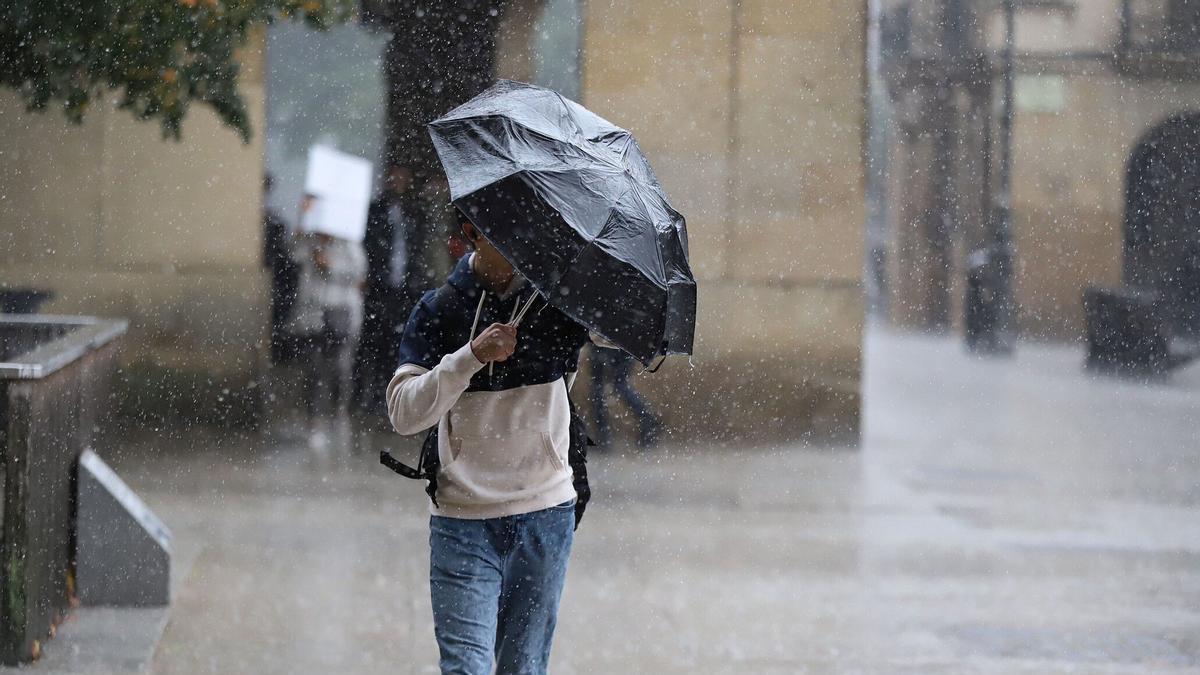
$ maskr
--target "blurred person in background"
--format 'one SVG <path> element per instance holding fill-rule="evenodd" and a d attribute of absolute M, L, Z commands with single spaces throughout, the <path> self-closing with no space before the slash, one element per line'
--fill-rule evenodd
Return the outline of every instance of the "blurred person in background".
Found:
<path fill-rule="evenodd" d="M 656 446 L 662 429 L 662 420 L 650 410 L 649 405 L 633 386 L 629 379 L 633 358 L 621 350 L 592 347 L 590 352 L 593 416 L 596 435 L 594 439 L 598 447 L 609 447 L 612 441 L 606 400 L 608 383 L 611 383 L 616 393 L 636 415 L 638 423 L 638 447 L 646 449 Z"/>
<path fill-rule="evenodd" d="M 289 339 L 285 326 L 296 297 L 298 278 L 298 270 L 288 250 L 287 231 L 286 224 L 278 214 L 266 204 L 274 184 L 273 176 L 266 174 L 263 181 L 263 241 L 262 264 L 271 271 L 270 310 L 271 314 L 270 351 L 272 363 L 277 364 L 289 361 L 295 355 L 294 343 Z"/>
<path fill-rule="evenodd" d="M 420 289 L 414 289 L 411 260 L 421 209 L 413 187 L 414 174 L 410 166 L 392 165 L 385 173 L 382 192 L 370 205 L 363 245 L 367 263 L 362 336 L 355 354 L 354 371 L 355 401 L 365 410 L 375 412 L 383 407 L 382 392 L 395 367 L 400 330 Z"/>
<path fill-rule="evenodd" d="M 303 347 L 304 372 L 303 381 L 304 406 L 309 428 L 310 444 L 323 447 L 328 441 L 324 422 L 333 416 L 343 420 L 352 384 L 352 361 L 363 320 L 363 290 L 366 284 L 367 262 L 361 243 L 317 232 L 309 232 L 303 223 L 311 212 L 316 198 L 306 195 L 301 208 L 301 227 L 292 242 L 292 256 L 299 269 L 299 285 L 297 299 L 289 325 L 291 333 L 298 336 Z"/>
<path fill-rule="evenodd" d="M 437 171 L 426 179 L 420 191 L 425 217 L 425 234 L 434 246 L 430 251 L 424 272 L 422 291 L 435 286 L 435 282 L 446 277 L 460 258 L 470 250 L 471 246 L 463 237 L 459 224 L 458 214 L 450 199 L 450 191 L 447 179 L 443 173 Z M 440 243 L 446 243 L 446 249 L 436 245 Z"/>

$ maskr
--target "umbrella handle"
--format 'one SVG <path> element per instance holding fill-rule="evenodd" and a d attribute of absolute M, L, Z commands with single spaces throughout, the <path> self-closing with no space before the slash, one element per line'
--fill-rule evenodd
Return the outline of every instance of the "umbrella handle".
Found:
<path fill-rule="evenodd" d="M 517 327 L 537 296 L 537 292 L 533 292 L 523 305 L 514 305 L 513 311 L 507 326 Z M 488 370 L 489 378 L 494 374 L 494 362 L 490 362 Z M 518 311 L 518 306 L 521 308 Z"/>
<path fill-rule="evenodd" d="M 538 296 L 538 295 L 535 291 L 526 302 L 510 321 L 511 326 L 518 327 L 526 314 Z"/>

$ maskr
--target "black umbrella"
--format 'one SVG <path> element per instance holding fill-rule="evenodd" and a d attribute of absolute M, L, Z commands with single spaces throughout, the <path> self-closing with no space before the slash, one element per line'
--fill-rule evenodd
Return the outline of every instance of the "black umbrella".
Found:
<path fill-rule="evenodd" d="M 697 287 L 689 267 L 685 219 L 674 210 L 632 135 L 553 91 L 503 79 L 483 93 L 429 125 L 432 140 L 449 179 L 452 201 L 553 306 L 649 365 L 659 355 L 692 353 Z"/>

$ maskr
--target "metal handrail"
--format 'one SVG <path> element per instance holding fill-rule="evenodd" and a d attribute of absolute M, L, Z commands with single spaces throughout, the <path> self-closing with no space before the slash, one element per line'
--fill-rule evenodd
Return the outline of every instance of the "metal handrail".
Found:
<path fill-rule="evenodd" d="M 97 348 L 126 332 L 128 321 L 103 319 L 95 317 L 79 316 L 9 314 L 0 313 L 0 325 L 49 326 L 70 326 L 74 327 L 57 337 L 44 342 L 29 351 L 10 357 L 0 362 L 0 379 L 39 379 L 49 375 L 88 352 Z"/>

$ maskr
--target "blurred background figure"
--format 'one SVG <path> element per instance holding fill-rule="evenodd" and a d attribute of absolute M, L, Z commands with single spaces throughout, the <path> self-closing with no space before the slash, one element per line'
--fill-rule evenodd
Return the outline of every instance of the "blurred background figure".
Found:
<path fill-rule="evenodd" d="M 449 274 L 457 260 L 471 250 L 471 246 L 462 235 L 458 211 L 451 202 L 451 195 L 447 179 L 439 170 L 435 170 L 426 179 L 420 191 L 420 198 L 426 219 L 424 230 L 432 246 L 425 258 L 426 267 L 423 271 L 424 278 L 418 280 L 422 291 L 434 287 Z M 445 243 L 447 248 L 439 250 L 436 244 Z"/>
<path fill-rule="evenodd" d="M 471 251 L 470 243 L 465 240 L 465 238 L 457 234 L 449 234 L 446 239 L 447 251 L 452 259 L 457 260 Z"/>
<path fill-rule="evenodd" d="M 304 410 L 307 416 L 310 444 L 319 447 L 329 442 L 324 422 L 335 417 L 343 421 L 352 382 L 352 361 L 363 321 L 363 289 L 366 285 L 367 261 L 361 244 L 326 234 L 301 232 L 293 239 L 292 256 L 299 269 L 299 289 L 289 328 L 301 341 L 304 365 L 303 386 Z M 315 202 L 315 197 L 305 196 L 301 209 L 301 224 Z"/>
<path fill-rule="evenodd" d="M 262 264 L 271 271 L 270 308 L 270 355 L 272 363 L 278 364 L 290 361 L 294 357 L 296 349 L 285 328 L 291 309 L 295 302 L 298 279 L 298 269 L 288 251 L 286 223 L 273 208 L 269 206 L 268 198 L 274 185 L 274 177 L 267 173 L 263 179 L 264 204 L 262 217 L 264 230 L 263 241 Z"/>
<path fill-rule="evenodd" d="M 394 165 L 388 168 L 380 194 L 370 205 L 363 245 L 367 264 L 362 337 L 356 352 L 354 367 L 355 401 L 366 411 L 382 410 L 383 390 L 396 365 L 399 334 L 419 289 L 413 289 L 412 273 L 415 266 L 411 264 L 415 235 L 419 229 L 420 205 L 413 189 L 414 174 L 410 166 Z"/>
<path fill-rule="evenodd" d="M 612 440 L 606 400 L 607 388 L 610 383 L 617 394 L 637 417 L 638 427 L 638 447 L 645 449 L 652 448 L 657 444 L 662 427 L 662 420 L 650 410 L 648 404 L 628 379 L 633 358 L 619 349 L 598 348 L 593 345 L 590 358 L 592 389 L 591 393 L 595 438 L 598 447 L 610 447 Z"/>

